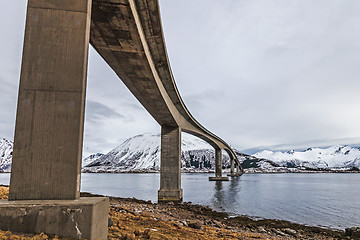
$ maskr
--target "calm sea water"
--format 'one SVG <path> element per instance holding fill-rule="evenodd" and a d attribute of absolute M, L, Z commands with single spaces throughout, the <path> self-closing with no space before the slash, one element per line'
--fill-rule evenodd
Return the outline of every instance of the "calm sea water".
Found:
<path fill-rule="evenodd" d="M 355 226 L 360 226 L 360 174 L 333 174 L 329 173 L 319 174 L 246 174 L 240 177 L 231 178 L 230 182 L 208 182 L 208 177 L 214 174 L 188 174 L 182 173 L 182 186 L 184 193 L 184 201 L 190 201 L 195 203 L 209 206 L 218 211 L 225 211 L 233 215 L 246 215 L 263 218 L 280 219 L 310 225 L 342 229 Z M 139 199 L 156 201 L 159 187 L 159 174 L 82 174 L 82 182 L 81 191 L 113 196 L 126 197 L 134 197 Z M 9 184 L 9 174 L 0 174 L 0 184 Z"/>

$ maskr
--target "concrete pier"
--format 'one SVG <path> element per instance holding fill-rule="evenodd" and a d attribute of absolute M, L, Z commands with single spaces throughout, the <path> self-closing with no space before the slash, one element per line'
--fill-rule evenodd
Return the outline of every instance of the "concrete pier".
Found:
<path fill-rule="evenodd" d="M 233 176 L 234 172 L 234 162 L 235 162 L 234 158 L 231 158 L 231 173 Z"/>
<path fill-rule="evenodd" d="M 182 201 L 183 193 L 181 187 L 181 129 L 178 127 L 174 127 L 162 126 L 161 131 L 161 157 L 160 180 L 160 188 L 158 192 L 158 201 Z"/>
<path fill-rule="evenodd" d="M 235 162 L 234 158 L 230 157 L 230 174 L 226 175 L 229 176 L 235 176 L 234 162 Z"/>
<path fill-rule="evenodd" d="M 235 169 L 234 162 L 232 162 L 231 165 L 231 170 L 230 174 L 226 175 L 232 177 L 242 176 L 241 175 L 243 174 L 243 170 L 242 172 L 238 163 L 236 163 L 236 172 Z"/>
<path fill-rule="evenodd" d="M 15 232 L 32 233 L 43 233 L 52 234 L 67 238 L 76 239 L 107 239 L 107 233 L 108 216 L 109 202 L 108 198 L 103 197 L 94 198 L 80 198 L 74 201 L 66 200 L 36 200 L 16 201 L 0 200 L 0 217 L 1 229 Z"/>
<path fill-rule="evenodd" d="M 48 199 L 75 199 L 79 197 L 83 134 L 86 82 L 90 26 L 91 0 L 69 0 L 65 1 L 35 0 L 29 0 L 28 5 L 19 93 L 15 133 L 12 169 L 9 200 Z"/>
<path fill-rule="evenodd" d="M 215 177 L 209 177 L 209 180 L 212 181 L 229 181 L 229 178 L 227 177 L 223 177 L 222 174 L 222 153 L 221 149 L 215 149 Z"/>
<path fill-rule="evenodd" d="M 235 162 L 234 158 L 231 158 L 231 170 L 230 174 L 226 175 L 232 177 L 240 176 L 242 175 L 242 171 L 240 169 L 239 164 L 236 164 L 236 173 L 235 170 Z"/>
<path fill-rule="evenodd" d="M 244 172 L 240 169 L 240 165 L 238 164 L 237 163 L 236 170 L 236 176 L 241 176 Z"/>
<path fill-rule="evenodd" d="M 107 239 L 108 202 L 106 198 L 79 199 L 80 193 L 80 175 L 82 155 L 83 132 L 88 54 L 90 32 L 91 12 L 92 0 L 68 0 L 64 1 L 44 0 L 29 0 L 28 4 L 21 74 L 20 80 L 12 168 L 10 183 L 9 200 L 3 200 L 0 204 L 0 229 L 24 232 L 42 232 L 70 238 Z"/>

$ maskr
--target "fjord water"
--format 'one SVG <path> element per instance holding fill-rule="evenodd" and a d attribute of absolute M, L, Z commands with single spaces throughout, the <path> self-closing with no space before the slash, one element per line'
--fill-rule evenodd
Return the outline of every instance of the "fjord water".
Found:
<path fill-rule="evenodd" d="M 184 193 L 184 201 L 190 201 L 195 203 L 209 206 L 215 210 L 228 212 L 232 215 L 245 215 L 262 218 L 279 219 L 315 226 L 342 229 L 355 226 L 360 226 L 360 174 L 343 174 L 329 173 L 307 174 L 246 174 L 240 177 L 230 178 L 230 182 L 208 182 L 208 177 L 214 174 L 192 173 L 182 173 L 182 186 Z M 159 174 L 89 174 L 82 174 L 82 182 L 81 191 L 111 196 L 130 197 L 156 202 L 159 185 Z M 0 174 L 0 184 L 9 184 L 9 174 Z"/>

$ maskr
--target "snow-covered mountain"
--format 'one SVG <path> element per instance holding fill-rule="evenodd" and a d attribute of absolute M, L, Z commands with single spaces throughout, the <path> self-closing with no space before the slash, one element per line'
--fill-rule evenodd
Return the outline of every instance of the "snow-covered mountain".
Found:
<path fill-rule="evenodd" d="M 108 171 L 111 172 L 144 171 L 158 171 L 160 164 L 160 135 L 152 134 L 143 134 L 128 139 L 122 143 L 122 144 L 106 154 L 99 153 L 93 154 L 83 159 L 82 163 L 83 171 L 88 172 Z M 211 146 L 202 140 L 187 134 L 183 134 L 182 141 L 182 164 L 185 171 L 207 171 L 214 168 L 214 151 Z M 10 172 L 11 166 L 13 146 L 13 142 L 5 139 L 0 139 L 0 172 Z M 229 165 L 229 158 L 225 155 L 224 165 Z"/>
<path fill-rule="evenodd" d="M 10 141 L 5 139 L 0 139 L 0 172 L 10 172 L 11 166 L 12 155 L 13 147 L 13 142 Z"/>
<path fill-rule="evenodd" d="M 360 168 L 360 149 L 348 146 L 335 146 L 324 149 L 318 148 L 310 148 L 304 151 L 296 151 L 292 150 L 287 152 L 260 151 L 252 156 L 246 155 L 235 149 L 234 150 L 237 156 L 246 172 L 288 172 L 308 170 L 319 170 Z M 83 172 L 138 172 L 159 171 L 160 165 L 160 143 L 161 139 L 159 134 L 142 134 L 128 139 L 107 154 L 97 153 L 83 159 Z M 182 146 L 181 159 L 183 171 L 199 172 L 210 171 L 214 171 L 214 151 L 212 147 L 204 141 L 188 134 L 182 134 Z M 11 165 L 13 146 L 13 142 L 5 139 L 0 139 L 0 172 L 9 172 L 11 169 Z M 230 164 L 229 158 L 227 154 L 223 154 L 223 168 L 228 169 Z"/>
<path fill-rule="evenodd" d="M 89 163 L 83 166 L 83 172 L 125 172 L 132 171 L 136 172 L 143 171 L 159 171 L 160 167 L 160 149 L 161 139 L 159 134 L 141 134 L 126 140 L 120 145 L 108 153 Z M 183 171 L 209 171 L 214 169 L 214 151 L 210 145 L 204 141 L 200 139 L 187 134 L 182 134 L 182 147 L 181 158 Z M 230 163 L 228 156 L 224 154 L 223 166 L 228 167 Z"/>
<path fill-rule="evenodd" d="M 331 169 L 354 168 L 352 167 L 360 168 L 360 149 L 348 146 L 342 146 L 338 145 L 323 149 L 319 148 L 309 148 L 303 151 L 298 151 L 290 150 L 292 151 L 282 152 L 278 151 L 276 152 L 264 150 L 253 155 L 256 157 L 262 159 L 267 159 L 272 161 L 276 164 L 283 167 L 291 168 L 298 167 L 296 168 L 317 169 Z"/>
<path fill-rule="evenodd" d="M 6 139 L 0 139 L 0 173 L 3 172 L 10 172 L 11 170 L 12 158 L 13 146 L 13 142 Z M 95 160 L 103 155 L 104 154 L 98 153 L 97 154 L 93 154 L 84 159 L 83 160 L 82 164 L 83 166 Z"/>

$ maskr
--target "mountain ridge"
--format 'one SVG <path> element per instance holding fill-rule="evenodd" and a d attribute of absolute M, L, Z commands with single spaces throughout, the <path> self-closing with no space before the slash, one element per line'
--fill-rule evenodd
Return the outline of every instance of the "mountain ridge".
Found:
<path fill-rule="evenodd" d="M 352 147 L 345 145 L 337 145 L 332 147 L 324 148 L 309 148 L 305 150 L 301 151 L 290 150 L 285 152 L 278 151 L 272 152 L 274 151 L 264 150 L 253 155 L 258 158 L 262 158 L 270 160 L 279 165 L 283 167 L 300 167 L 312 169 L 329 169 L 356 168 L 360 168 L 360 149 Z"/>
<path fill-rule="evenodd" d="M 254 154 L 253 156 L 245 154 L 235 149 L 233 149 L 246 173 L 269 172 L 289 172 L 322 171 L 355 170 L 360 168 L 360 149 L 349 146 L 336 145 L 328 148 L 309 148 L 303 151 L 290 150 L 285 152 L 265 150 Z M 161 139 L 160 134 L 145 133 L 129 138 L 109 152 L 105 154 L 101 153 L 95 153 L 83 159 L 82 164 L 82 172 L 158 172 L 160 168 L 160 147 Z M 181 157 L 182 172 L 214 172 L 215 163 L 214 150 L 209 144 L 200 139 L 188 134 L 182 134 Z M 5 139 L 0 139 L 0 172 L 10 172 L 11 166 L 13 142 Z M 225 172 L 229 171 L 230 165 L 230 159 L 224 150 L 223 157 L 223 168 Z"/>

